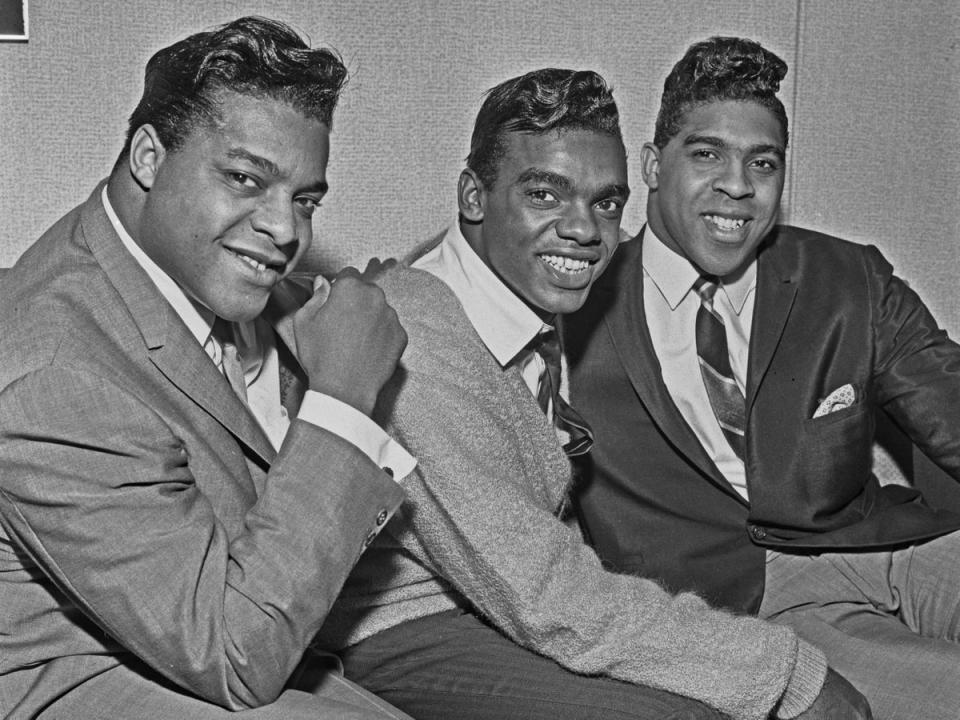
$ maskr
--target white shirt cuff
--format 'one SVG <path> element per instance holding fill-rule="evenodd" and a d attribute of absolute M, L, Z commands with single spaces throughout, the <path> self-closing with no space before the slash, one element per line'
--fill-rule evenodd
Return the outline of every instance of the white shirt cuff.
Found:
<path fill-rule="evenodd" d="M 299 418 L 333 433 L 354 445 L 386 472 L 398 481 L 413 471 L 417 464 L 415 459 L 372 420 L 364 414 L 351 406 L 327 395 L 307 390 L 298 413 Z"/>

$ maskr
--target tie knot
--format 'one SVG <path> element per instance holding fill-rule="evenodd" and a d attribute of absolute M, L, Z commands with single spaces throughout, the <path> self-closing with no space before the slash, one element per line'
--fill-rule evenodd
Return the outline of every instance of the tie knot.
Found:
<path fill-rule="evenodd" d="M 711 275 L 701 275 L 695 282 L 693 288 L 705 303 L 711 303 L 718 288 L 718 277 Z"/>
<path fill-rule="evenodd" d="M 560 351 L 559 340 L 557 332 L 552 328 L 539 333 L 534 339 L 531 344 L 532 349 L 540 355 L 548 366 L 555 363 L 559 365 Z"/>
<path fill-rule="evenodd" d="M 247 385 L 242 361 L 237 344 L 236 324 L 217 317 L 211 329 L 210 343 L 213 352 L 210 356 L 226 378 L 231 387 L 241 400 L 247 402 Z"/>
<path fill-rule="evenodd" d="M 224 318 L 217 317 L 214 322 L 211 329 L 211 335 L 222 345 L 229 343 L 236 346 L 236 339 L 234 323 L 223 319 Z"/>
<path fill-rule="evenodd" d="M 240 363 L 240 355 L 237 337 L 237 327 L 235 323 L 220 318 L 216 318 L 211 328 L 210 334 L 204 345 L 205 351 L 217 367 L 223 367 L 225 356 L 229 355 L 232 362 Z"/>

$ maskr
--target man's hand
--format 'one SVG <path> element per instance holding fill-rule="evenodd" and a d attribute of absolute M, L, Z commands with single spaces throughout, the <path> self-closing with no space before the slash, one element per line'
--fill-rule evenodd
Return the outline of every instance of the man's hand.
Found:
<path fill-rule="evenodd" d="M 832 669 L 828 669 L 826 679 L 820 694 L 811 707 L 796 717 L 795 720 L 872 720 L 873 716 L 866 699 L 844 678 Z"/>
<path fill-rule="evenodd" d="M 371 281 L 390 264 L 372 259 L 362 275 L 356 268 L 347 268 L 340 272 L 329 285 L 321 283 L 314 295 L 294 316 L 294 332 L 301 363 L 308 377 L 310 389 L 326 394 L 350 405 L 369 416 L 384 385 L 391 376 L 406 345 L 407 337 L 393 309 L 387 304 L 383 291 Z"/>
<path fill-rule="evenodd" d="M 390 258 L 382 261 L 378 258 L 373 258 L 368 261 L 368 265 L 360 276 L 363 280 L 374 282 L 389 269 L 396 266 L 398 264 L 396 259 Z M 313 279 L 313 294 L 320 296 L 319 302 L 322 304 L 328 297 L 332 286 L 331 282 L 322 275 L 318 274 Z"/>

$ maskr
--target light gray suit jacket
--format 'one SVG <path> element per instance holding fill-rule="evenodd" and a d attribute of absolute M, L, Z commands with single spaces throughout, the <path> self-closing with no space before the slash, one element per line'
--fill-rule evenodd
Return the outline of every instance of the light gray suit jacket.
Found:
<path fill-rule="evenodd" d="M 228 708 L 257 706 L 272 701 L 281 691 L 361 552 L 402 500 L 402 490 L 353 445 L 309 423 L 295 419 L 281 451 L 276 454 L 257 423 L 114 232 L 100 201 L 101 186 L 30 248 L 0 282 L 0 616 L 0 716 L 30 716 L 51 699 L 117 665 L 142 663 L 193 695 Z M 286 292 L 270 301 L 278 317 L 290 308 L 294 296 Z"/>

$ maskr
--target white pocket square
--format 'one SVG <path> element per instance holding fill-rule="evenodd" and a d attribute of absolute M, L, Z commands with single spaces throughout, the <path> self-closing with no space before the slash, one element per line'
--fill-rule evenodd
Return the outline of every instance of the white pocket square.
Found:
<path fill-rule="evenodd" d="M 820 403 L 812 418 L 817 418 L 852 406 L 856 398 L 856 394 L 852 385 L 848 383 L 834 390 Z"/>

